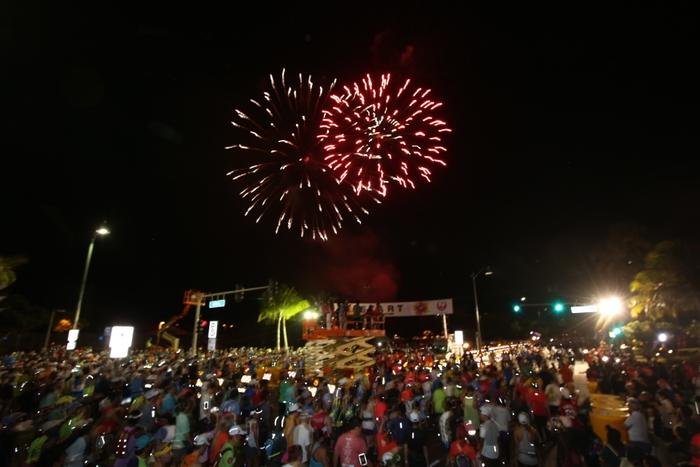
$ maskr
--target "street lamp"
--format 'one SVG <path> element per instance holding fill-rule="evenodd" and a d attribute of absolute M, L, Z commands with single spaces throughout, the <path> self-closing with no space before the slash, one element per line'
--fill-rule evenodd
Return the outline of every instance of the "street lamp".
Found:
<path fill-rule="evenodd" d="M 605 299 L 600 302 L 598 307 L 601 313 L 608 315 L 613 315 L 619 313 L 622 309 L 622 302 L 617 298 L 611 298 L 609 299 Z"/>
<path fill-rule="evenodd" d="M 88 274 L 92 253 L 94 248 L 94 244 L 96 239 L 99 235 L 106 235 L 110 233 L 106 227 L 103 226 L 96 230 L 89 245 L 87 257 L 83 276 L 76 311 L 73 325 L 73 329 L 77 329 L 78 323 L 80 316 L 81 308 L 85 290 L 86 282 Z"/>
<path fill-rule="evenodd" d="M 48 348 L 50 337 L 51 332 L 54 320 L 55 313 L 65 313 L 66 310 L 60 309 L 53 309 L 51 315 L 50 320 L 45 339 L 44 347 L 48 352 Z"/>
<path fill-rule="evenodd" d="M 471 279 L 472 277 L 474 295 L 477 330 L 476 342 L 477 344 L 477 352 L 480 353 L 481 351 L 481 346 L 482 342 L 481 338 L 480 317 L 477 295 L 476 283 L 476 279 L 482 272 L 486 275 L 491 275 L 493 274 L 489 266 L 483 268 L 477 272 L 471 274 Z"/>

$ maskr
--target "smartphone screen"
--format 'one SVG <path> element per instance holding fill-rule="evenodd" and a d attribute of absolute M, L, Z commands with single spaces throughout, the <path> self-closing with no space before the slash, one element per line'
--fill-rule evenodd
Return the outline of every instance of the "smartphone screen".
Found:
<path fill-rule="evenodd" d="M 367 458 L 365 454 L 363 453 L 362 453 L 358 455 L 359 461 L 361 466 L 366 466 L 367 464 Z"/>

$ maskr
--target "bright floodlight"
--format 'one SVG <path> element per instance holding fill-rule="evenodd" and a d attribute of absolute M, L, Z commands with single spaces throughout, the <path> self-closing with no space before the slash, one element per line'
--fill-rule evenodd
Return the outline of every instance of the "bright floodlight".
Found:
<path fill-rule="evenodd" d="M 599 307 L 600 311 L 605 314 L 612 315 L 617 313 L 622 310 L 622 304 L 620 300 L 616 298 L 612 298 L 610 299 L 604 300 L 600 302 Z"/>
<path fill-rule="evenodd" d="M 104 235 L 108 234 L 111 232 L 106 228 L 103 227 L 97 230 L 96 231 L 97 234 Z"/>
<path fill-rule="evenodd" d="M 318 313 L 314 312 L 307 312 L 304 314 L 304 318 L 308 320 L 309 319 L 317 319 L 318 317 Z"/>
<path fill-rule="evenodd" d="M 662 333 L 658 335 L 658 340 L 661 342 L 666 342 L 667 338 L 667 335 L 664 333 Z"/>

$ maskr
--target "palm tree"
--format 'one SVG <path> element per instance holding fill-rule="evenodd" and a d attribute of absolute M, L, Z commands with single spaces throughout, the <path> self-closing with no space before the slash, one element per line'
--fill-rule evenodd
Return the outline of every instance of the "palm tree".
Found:
<path fill-rule="evenodd" d="M 677 241 L 665 241 L 656 245 L 652 251 L 645 257 L 645 269 L 635 275 L 634 279 L 630 284 L 630 290 L 633 294 L 629 300 L 630 315 L 634 318 L 642 317 L 648 320 L 657 321 L 666 318 L 677 322 L 679 312 L 698 310 L 698 297 L 689 279 L 689 262 L 691 266 L 696 262 L 698 254 L 695 249 Z"/>
<path fill-rule="evenodd" d="M 13 283 L 16 281 L 16 274 L 14 269 L 21 265 L 26 263 L 27 259 L 23 256 L 19 255 L 13 256 L 0 256 L 0 289 Z"/>
<path fill-rule="evenodd" d="M 280 350 L 280 335 L 282 330 L 284 335 L 284 344 L 285 350 L 288 350 L 288 342 L 286 328 L 286 321 L 302 311 L 310 307 L 310 303 L 306 300 L 302 298 L 294 288 L 282 284 L 275 295 L 266 297 L 268 298 L 262 306 L 258 321 L 277 322 L 277 349 Z"/>

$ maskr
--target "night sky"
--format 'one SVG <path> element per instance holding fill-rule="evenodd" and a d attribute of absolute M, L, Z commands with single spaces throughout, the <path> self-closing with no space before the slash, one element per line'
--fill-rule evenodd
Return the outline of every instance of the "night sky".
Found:
<path fill-rule="evenodd" d="M 11 290 L 48 309 L 74 310 L 91 233 L 106 219 L 112 235 L 97 239 L 82 316 L 95 327 L 130 323 L 147 328 L 180 311 L 183 291 L 192 288 L 215 292 L 233 289 L 237 282 L 251 287 L 266 285 L 269 277 L 294 286 L 306 296 L 328 294 L 366 301 L 454 298 L 456 310 L 450 326 L 473 327 L 472 273 L 491 265 L 494 275 L 477 279 L 487 338 L 509 333 L 502 320 L 512 318 L 510 304 L 517 299 L 583 301 L 612 288 L 597 278 L 590 254 L 614 222 L 633 220 L 647 226 L 651 241 L 678 238 L 699 241 L 697 126 L 697 11 L 690 2 L 656 7 L 627 3 L 603 6 L 567 5 L 559 9 L 451 7 L 435 2 L 278 2 L 147 2 L 139 7 L 102 1 L 88 2 L 6 2 L 0 9 L 0 95 L 3 198 L 0 231 L 0 255 L 25 254 L 29 259 Z M 261 93 L 268 76 L 284 69 L 346 84 L 371 73 L 394 72 L 432 89 L 453 132 L 445 141 L 447 168 L 434 170 L 432 183 L 419 183 L 416 190 L 395 190 L 359 225 L 350 224 L 326 243 L 299 237 L 297 230 L 274 234 L 274 226 L 243 216 L 248 204 L 237 195 L 244 186 L 224 176 L 242 163 L 236 152 L 223 149 L 241 139 L 229 121 Z M 212 316 L 242 324 L 254 320 L 257 303 L 253 296 Z M 440 330 L 439 320 L 412 322 L 401 331 Z"/>

